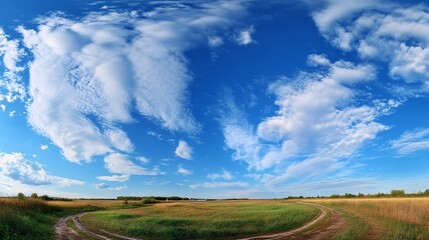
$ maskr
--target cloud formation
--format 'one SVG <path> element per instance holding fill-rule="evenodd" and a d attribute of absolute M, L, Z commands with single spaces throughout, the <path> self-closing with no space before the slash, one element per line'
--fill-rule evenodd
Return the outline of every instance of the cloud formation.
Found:
<path fill-rule="evenodd" d="M 429 37 L 425 34 L 429 29 L 429 18 L 428 7 L 422 4 L 406 7 L 382 1 L 341 1 L 331 0 L 321 9 L 317 10 L 313 13 L 313 17 L 323 36 L 330 41 L 333 45 L 345 51 L 356 51 L 363 60 L 367 60 L 374 59 L 383 61 L 388 64 L 390 76 L 394 79 L 400 79 L 408 83 L 418 83 L 426 92 L 429 91 L 429 85 L 428 81 L 429 73 Z"/>
<path fill-rule="evenodd" d="M 190 160 L 192 159 L 192 155 L 193 151 L 192 147 L 189 146 L 188 143 L 182 140 L 180 140 L 178 145 L 175 151 L 175 154 L 180 157 L 184 159 Z"/>
<path fill-rule="evenodd" d="M 177 173 L 184 175 L 192 175 L 193 173 L 192 171 L 187 169 L 180 165 L 178 167 Z"/>
<path fill-rule="evenodd" d="M 392 140 L 390 143 L 392 148 L 396 150 L 400 155 L 406 155 L 411 154 L 415 152 L 426 150 L 429 150 L 429 129 L 417 129 L 417 130 L 405 132 L 398 138 L 400 139 Z"/>
<path fill-rule="evenodd" d="M 245 188 L 249 187 L 249 184 L 244 182 L 238 181 L 236 182 L 209 182 L 198 184 L 194 184 L 189 186 L 194 189 L 197 188 Z"/>
<path fill-rule="evenodd" d="M 76 180 L 55 176 L 45 171 L 43 167 L 40 163 L 27 160 L 23 153 L 0 153 L 0 167 L 1 171 L 0 174 L 9 178 L 20 182 L 27 185 L 41 185 L 56 184 L 62 186 L 78 185 L 82 185 L 84 182 Z"/>
<path fill-rule="evenodd" d="M 344 61 L 339 61 L 332 63 L 323 56 L 311 55 L 309 61 L 315 66 L 322 66 L 314 73 L 301 73 L 294 79 L 284 79 L 270 85 L 268 91 L 276 96 L 277 115 L 265 118 L 256 128 L 242 119 L 245 119 L 231 99 L 227 100 L 230 111 L 222 121 L 226 145 L 234 152 L 233 157 L 238 160 L 244 160 L 249 164 L 249 168 L 260 171 L 276 168 L 276 174 L 265 174 L 260 180 L 267 184 L 277 184 L 295 177 L 309 177 L 325 174 L 339 169 L 345 165 L 339 160 L 354 154 L 368 141 L 375 138 L 379 132 L 388 128 L 375 120 L 382 114 L 386 114 L 392 108 L 398 105 L 393 101 L 382 101 L 368 105 L 356 105 L 355 100 L 356 94 L 351 87 L 373 80 L 375 76 L 375 69 L 370 65 L 357 65 Z"/>
<path fill-rule="evenodd" d="M 25 52 L 20 46 L 19 40 L 10 40 L 8 35 L 5 34 L 4 30 L 0 27 L 0 60 L 3 60 L 0 63 L 0 101 L 15 102 L 13 101 L 19 100 L 23 101 L 27 94 L 25 86 L 22 81 L 20 73 L 24 70 L 24 67 L 18 66 L 18 64 L 23 56 L 25 56 Z"/>
<path fill-rule="evenodd" d="M 222 179 L 226 180 L 230 180 L 234 177 L 233 176 L 229 171 L 223 170 L 222 173 L 213 173 L 208 175 L 207 178 L 212 179 L 210 180 Z"/>
<path fill-rule="evenodd" d="M 151 12 L 118 12 L 110 11 L 104 14 L 92 13 L 79 19 L 69 19 L 57 13 L 51 16 L 39 19 L 39 27 L 35 30 L 22 27 L 18 29 L 24 37 L 23 42 L 35 59 L 29 66 L 30 79 L 29 92 L 31 100 L 28 106 L 28 121 L 35 130 L 48 138 L 61 149 L 66 159 L 73 162 L 90 161 L 93 157 L 118 152 L 132 152 L 134 147 L 126 132 L 119 128 L 119 124 L 128 124 L 136 120 L 131 115 L 136 111 L 142 116 L 154 121 L 170 131 L 180 131 L 192 134 L 198 132 L 199 126 L 192 115 L 187 88 L 192 79 L 184 52 L 200 44 L 207 44 L 207 39 L 217 36 L 216 32 L 234 24 L 236 20 L 245 14 L 245 7 L 241 3 L 223 2 L 203 3 L 198 8 L 182 5 L 175 7 L 159 7 Z"/>
<path fill-rule="evenodd" d="M 123 176 L 119 177 L 111 177 L 110 180 L 117 179 L 122 179 L 120 180 L 127 178 L 123 175 L 158 175 L 161 173 L 156 169 L 149 170 L 133 162 L 129 156 L 123 154 L 117 153 L 113 153 L 104 158 L 105 166 L 108 171 L 114 174 L 120 174 Z M 105 179 L 108 177 L 102 177 Z"/>

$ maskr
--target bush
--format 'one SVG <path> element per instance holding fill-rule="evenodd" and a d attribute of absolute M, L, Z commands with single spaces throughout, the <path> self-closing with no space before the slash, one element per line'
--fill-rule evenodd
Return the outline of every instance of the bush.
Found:
<path fill-rule="evenodd" d="M 154 204 L 159 202 L 159 201 L 152 197 L 148 197 L 150 198 L 145 198 L 142 200 L 142 204 Z"/>
<path fill-rule="evenodd" d="M 17 199 L 20 200 L 24 200 L 25 199 L 25 195 L 24 194 L 20 192 L 19 194 L 18 192 Z"/>

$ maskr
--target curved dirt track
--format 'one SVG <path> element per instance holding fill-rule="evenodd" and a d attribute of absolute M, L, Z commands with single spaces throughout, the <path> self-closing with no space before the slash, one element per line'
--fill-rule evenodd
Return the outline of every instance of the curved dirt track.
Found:
<path fill-rule="evenodd" d="M 284 232 L 278 233 L 238 239 L 239 240 L 273 240 L 278 239 L 309 240 L 325 240 L 330 239 L 336 234 L 340 232 L 346 225 L 346 220 L 338 212 L 331 208 L 326 207 L 321 205 L 309 203 L 300 203 L 313 206 L 319 209 L 321 212 L 316 218 L 309 222 L 298 228 L 294 229 Z"/>
<path fill-rule="evenodd" d="M 330 208 L 316 204 L 308 203 L 300 203 L 303 204 L 310 205 L 320 209 L 321 213 L 311 221 L 298 228 L 291 230 L 279 233 L 257 236 L 237 239 L 240 240 L 266 240 L 283 239 L 298 240 L 302 239 L 311 240 L 322 240 L 329 239 L 344 228 L 346 224 L 345 219 L 336 211 Z M 84 240 L 90 237 L 91 239 L 112 240 L 118 239 L 131 240 L 141 240 L 136 238 L 132 238 L 113 233 L 100 229 L 96 232 L 90 230 L 82 224 L 79 218 L 87 213 L 80 214 L 64 217 L 59 220 L 55 226 L 56 239 L 61 240 Z M 71 218 L 75 228 L 79 229 L 84 236 L 78 233 L 66 224 Z"/>

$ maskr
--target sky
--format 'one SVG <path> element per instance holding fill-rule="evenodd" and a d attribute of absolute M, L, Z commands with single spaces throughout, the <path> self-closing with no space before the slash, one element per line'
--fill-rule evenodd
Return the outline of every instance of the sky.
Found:
<path fill-rule="evenodd" d="M 0 196 L 11 196 L 19 192 L 64 197 L 111 198 L 118 196 L 176 196 L 202 198 L 278 198 L 290 196 L 311 196 L 350 193 L 374 193 L 400 189 L 410 192 L 423 191 L 429 187 L 429 7 L 424 1 L 340 0 L 303 1 L 289 0 L 144 1 L 104 0 L 5 0 L 0 3 L 0 161 Z"/>

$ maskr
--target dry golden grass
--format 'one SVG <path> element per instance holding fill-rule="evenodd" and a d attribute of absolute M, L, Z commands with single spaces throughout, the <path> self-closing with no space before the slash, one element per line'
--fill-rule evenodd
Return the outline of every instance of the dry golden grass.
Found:
<path fill-rule="evenodd" d="M 104 207 L 109 207 L 121 205 L 123 204 L 123 200 L 74 200 L 70 201 L 47 201 L 48 205 L 61 207 L 70 208 L 79 208 L 87 206 Z M 138 201 L 128 201 L 129 204 L 138 203 L 140 202 Z"/>
<path fill-rule="evenodd" d="M 386 198 L 374 199 L 371 198 L 367 199 L 335 199 L 313 200 L 309 201 L 336 206 L 342 209 L 374 218 L 383 218 L 420 225 L 421 226 L 429 226 L 429 198 Z"/>

